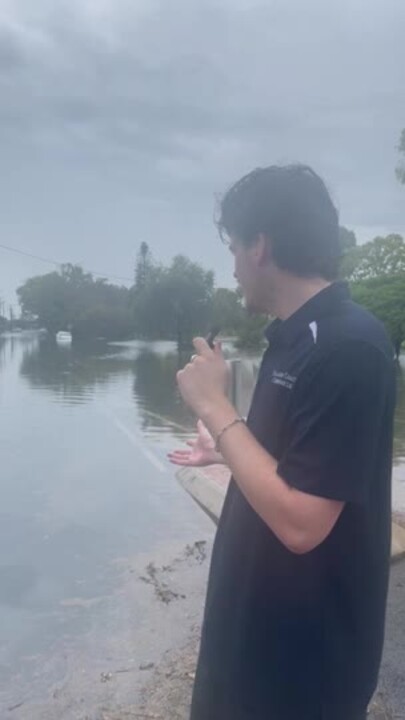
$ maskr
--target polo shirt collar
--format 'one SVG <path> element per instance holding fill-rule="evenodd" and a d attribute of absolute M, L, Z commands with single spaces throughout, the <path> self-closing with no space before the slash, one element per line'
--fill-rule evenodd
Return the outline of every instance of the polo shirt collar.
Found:
<path fill-rule="evenodd" d="M 318 293 L 297 310 L 295 313 L 285 320 L 275 319 L 268 327 L 265 332 L 266 337 L 269 343 L 273 343 L 276 340 L 288 344 L 294 340 L 302 328 L 319 319 L 323 316 L 332 313 L 339 304 L 350 299 L 350 293 L 347 283 L 338 281 L 332 284 Z"/>

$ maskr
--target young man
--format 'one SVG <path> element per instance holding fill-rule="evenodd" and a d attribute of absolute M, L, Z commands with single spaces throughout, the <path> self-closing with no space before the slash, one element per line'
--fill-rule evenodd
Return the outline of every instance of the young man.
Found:
<path fill-rule="evenodd" d="M 364 720 L 376 684 L 382 651 L 390 550 L 391 506 L 391 463 L 395 375 L 393 350 L 380 323 L 350 300 L 347 286 L 337 281 L 340 254 L 338 216 L 322 180 L 305 165 L 257 169 L 234 185 L 221 201 L 220 233 L 227 236 L 235 264 L 235 275 L 251 312 L 265 312 L 276 318 L 267 331 L 268 345 L 262 363 L 246 425 L 226 396 L 227 366 L 218 344 L 213 351 L 201 337 L 194 340 L 196 356 L 177 376 L 181 395 L 206 426 L 233 475 L 220 521 L 213 553 L 191 716 L 191 720 Z M 171 461 L 184 464 L 218 461 L 200 423 L 200 437 L 189 454 L 172 453 Z"/>

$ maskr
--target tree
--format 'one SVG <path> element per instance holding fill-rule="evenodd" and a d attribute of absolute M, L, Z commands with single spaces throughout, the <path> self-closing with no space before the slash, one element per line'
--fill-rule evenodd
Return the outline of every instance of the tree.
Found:
<path fill-rule="evenodd" d="M 69 326 L 70 318 L 67 306 L 67 292 L 66 283 L 60 274 L 55 271 L 44 275 L 31 278 L 22 286 L 17 291 L 18 298 L 22 309 L 23 314 L 28 313 L 38 317 L 40 325 L 44 327 L 51 333 L 55 333 L 62 329 L 67 329 Z"/>
<path fill-rule="evenodd" d="M 193 335 L 205 332 L 209 321 L 214 282 L 213 272 L 205 270 L 198 264 L 181 255 L 175 257 L 169 267 L 152 266 L 148 281 L 144 286 L 134 290 L 134 309 L 136 330 L 139 336 L 146 338 L 176 339 L 180 346 L 189 344 Z"/>
<path fill-rule="evenodd" d="M 399 152 L 402 157 L 396 171 L 397 176 L 399 180 L 402 184 L 405 184 L 405 127 L 402 131 L 398 148 Z"/>
<path fill-rule="evenodd" d="M 109 284 L 103 279 L 94 281 L 91 274 L 84 272 L 80 266 L 63 265 L 60 272 L 54 272 L 30 278 L 17 292 L 23 315 L 38 318 L 39 324 L 53 334 L 61 330 L 71 330 L 74 336 L 88 338 L 101 336 L 111 340 L 128 337 L 132 330 L 132 317 L 129 311 L 129 289 Z"/>
<path fill-rule="evenodd" d="M 4 302 L 0 296 L 0 333 L 1 333 L 7 330 L 8 324 L 6 317 L 3 315 L 4 309 Z"/>
<path fill-rule="evenodd" d="M 357 241 L 354 231 L 350 230 L 343 226 L 340 226 L 339 231 L 339 236 L 341 248 L 344 254 L 349 251 L 356 247 Z"/>
<path fill-rule="evenodd" d="M 391 338 L 397 359 L 399 358 L 402 343 L 405 341 L 405 273 L 399 273 L 394 275 L 384 275 L 353 283 L 351 287 L 353 299 L 365 307 L 383 322 Z"/>
<path fill-rule="evenodd" d="M 352 281 L 356 281 L 395 275 L 405 273 L 405 243 L 403 237 L 397 234 L 392 234 L 385 237 L 377 237 L 372 241 L 360 246 L 356 246 L 347 252 L 343 259 L 342 268 L 343 276 Z"/>
<path fill-rule="evenodd" d="M 220 328 L 222 333 L 226 333 L 233 334 L 241 324 L 244 311 L 240 296 L 236 291 L 226 288 L 217 288 L 214 292 L 212 300 L 212 305 L 211 312 L 212 322 Z"/>
<path fill-rule="evenodd" d="M 133 321 L 132 314 L 129 308 L 124 306 L 117 306 L 99 305 L 97 306 L 92 306 L 84 310 L 77 319 L 74 328 L 74 333 L 75 337 L 86 339 L 93 338 L 105 338 L 109 340 L 118 340 L 130 337 L 133 329 Z"/>
<path fill-rule="evenodd" d="M 385 237 L 377 237 L 373 240 L 363 245 L 354 247 L 343 257 L 343 275 L 350 281 L 353 298 L 377 316 L 384 324 L 392 340 L 395 350 L 396 356 L 399 357 L 401 346 L 405 338 L 405 241 L 399 234 L 392 234 Z"/>
<path fill-rule="evenodd" d="M 148 244 L 144 241 L 140 244 L 140 248 L 137 256 L 137 260 L 135 268 L 135 282 L 134 286 L 135 292 L 143 290 L 146 285 L 153 275 L 154 263 L 152 255 Z"/>

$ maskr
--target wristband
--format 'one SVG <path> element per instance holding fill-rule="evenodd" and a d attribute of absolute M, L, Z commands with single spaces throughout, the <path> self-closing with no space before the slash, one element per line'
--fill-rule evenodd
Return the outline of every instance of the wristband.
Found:
<path fill-rule="evenodd" d="M 220 452 L 220 441 L 225 432 L 235 425 L 239 423 L 245 423 L 244 419 L 240 417 L 237 417 L 221 429 L 216 438 L 215 447 L 216 452 Z"/>

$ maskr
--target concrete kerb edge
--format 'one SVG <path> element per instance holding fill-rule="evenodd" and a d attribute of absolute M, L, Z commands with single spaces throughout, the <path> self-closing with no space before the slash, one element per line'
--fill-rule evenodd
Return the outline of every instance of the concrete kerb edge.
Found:
<path fill-rule="evenodd" d="M 201 471 L 196 468 L 191 468 L 185 467 L 176 472 L 176 476 L 182 486 L 214 522 L 217 523 L 221 512 L 226 493 L 227 486 L 219 483 L 214 479 L 209 476 L 209 470 Z M 392 525 L 392 536 L 391 561 L 396 562 L 405 559 L 405 528 L 393 520 Z"/>
<path fill-rule="evenodd" d="M 185 467 L 176 472 L 176 476 L 181 485 L 191 496 L 213 521 L 217 524 L 221 512 L 225 497 L 227 488 L 222 486 L 217 482 L 201 472 L 198 469 Z"/>
<path fill-rule="evenodd" d="M 391 558 L 391 562 L 396 562 L 401 560 L 405 558 L 405 528 L 394 521 L 392 523 L 392 535 Z"/>

